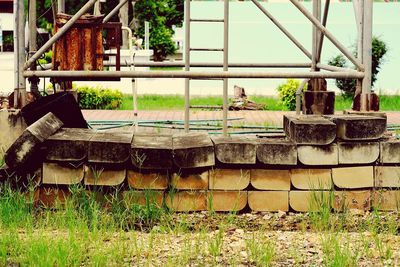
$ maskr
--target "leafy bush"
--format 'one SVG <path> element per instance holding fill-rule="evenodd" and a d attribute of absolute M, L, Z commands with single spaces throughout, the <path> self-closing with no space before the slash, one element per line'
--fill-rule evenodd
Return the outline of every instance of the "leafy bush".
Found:
<path fill-rule="evenodd" d="M 43 65 L 49 63 L 53 62 L 52 61 L 52 54 L 53 54 L 51 50 L 47 52 L 46 52 L 43 57 L 38 60 L 39 62 L 39 64 Z"/>
<path fill-rule="evenodd" d="M 279 93 L 279 97 L 281 101 L 286 108 L 290 110 L 295 110 L 296 108 L 296 92 L 298 88 L 300 85 L 300 81 L 293 79 L 289 79 L 283 84 L 279 85 L 277 89 Z M 302 91 L 306 90 L 307 86 L 306 84 Z"/>
<path fill-rule="evenodd" d="M 121 105 L 123 96 L 121 92 L 117 90 L 98 88 L 88 87 L 84 86 L 82 87 L 78 87 L 77 89 L 79 106 L 83 109 L 118 109 Z"/>
<path fill-rule="evenodd" d="M 380 66 L 383 62 L 384 56 L 387 53 L 388 49 L 384 41 L 381 40 L 377 37 L 373 37 L 372 42 L 372 76 L 371 85 L 373 86 L 377 79 L 377 75 L 380 70 Z M 336 85 L 341 91 L 343 96 L 351 98 L 353 97 L 356 89 L 356 79 L 336 79 Z M 347 67 L 347 61 L 343 55 L 338 55 L 330 60 L 328 63 L 330 65 L 340 67 Z M 357 50 L 352 53 L 357 57 Z"/>

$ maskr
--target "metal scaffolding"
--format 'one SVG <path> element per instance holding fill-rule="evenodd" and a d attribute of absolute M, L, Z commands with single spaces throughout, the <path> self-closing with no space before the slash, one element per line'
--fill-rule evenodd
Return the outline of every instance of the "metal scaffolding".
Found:
<path fill-rule="evenodd" d="M 228 135 L 228 78 L 235 78 L 350 78 L 357 79 L 357 89 L 361 94 L 361 111 L 368 110 L 367 104 L 371 91 L 372 27 L 373 4 L 371 0 L 353 0 L 354 10 L 358 32 L 357 51 L 357 58 L 327 29 L 327 21 L 329 12 L 330 0 L 325 0 L 325 5 L 322 14 L 322 5 L 321 0 L 313 0 L 312 12 L 310 12 L 297 0 L 289 0 L 313 25 L 312 40 L 312 48 L 310 52 L 274 17 L 268 9 L 255 0 L 250 1 L 273 22 L 299 49 L 303 53 L 309 58 L 311 62 L 299 63 L 230 63 L 228 58 L 229 30 L 229 0 L 224 0 L 224 19 L 192 19 L 190 15 L 190 0 L 185 0 L 185 58 L 183 63 L 160 62 L 136 63 L 135 66 L 183 66 L 185 71 L 63 71 L 35 70 L 36 62 L 42 54 L 46 51 L 73 26 L 75 21 L 91 8 L 97 0 L 90 0 L 51 38 L 36 52 L 36 45 L 32 43 L 29 59 L 25 62 L 23 26 L 24 22 L 24 0 L 16 0 L 14 4 L 14 13 L 16 17 L 15 35 L 15 49 L 16 53 L 15 68 L 15 104 L 20 107 L 25 105 L 25 78 L 53 77 L 68 80 L 75 80 L 93 78 L 174 78 L 185 78 L 185 120 L 184 127 L 185 131 L 189 131 L 190 85 L 190 79 L 223 79 L 223 134 Z M 223 48 L 191 48 L 190 43 L 190 23 L 224 23 Z M 355 66 L 356 70 L 325 65 L 320 63 L 323 41 L 326 36 Z M 190 51 L 199 51 L 212 53 L 217 52 L 223 52 L 223 63 L 197 63 L 191 62 Z M 233 71 L 228 68 L 309 68 L 309 71 Z M 104 19 L 104 23 L 108 21 L 128 0 L 120 2 Z M 222 71 L 193 71 L 190 67 L 222 67 Z M 59 7 L 64 6 L 64 0 L 59 0 Z M 32 18 L 28 21 L 33 22 L 36 18 Z M 33 5 L 36 1 L 30 0 Z"/>

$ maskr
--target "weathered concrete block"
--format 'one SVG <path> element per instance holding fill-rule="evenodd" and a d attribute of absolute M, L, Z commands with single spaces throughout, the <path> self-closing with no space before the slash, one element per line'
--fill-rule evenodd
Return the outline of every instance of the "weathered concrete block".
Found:
<path fill-rule="evenodd" d="M 335 140 L 336 136 L 336 125 L 327 119 L 320 116 L 314 115 L 306 115 L 290 116 L 284 115 L 284 129 L 286 134 L 291 140 L 297 144 L 306 145 L 326 145 L 331 143 Z"/>
<path fill-rule="evenodd" d="M 289 193 L 289 198 L 290 206 L 294 211 L 301 212 L 320 211 L 323 206 L 328 207 L 332 205 L 333 199 L 332 194 L 328 191 L 301 191 L 291 190 Z"/>
<path fill-rule="evenodd" d="M 332 176 L 333 182 L 337 187 L 346 189 L 363 188 L 368 188 L 374 186 L 374 171 L 373 166 L 364 166 L 362 167 L 356 167 L 334 168 L 332 170 Z"/>
<path fill-rule="evenodd" d="M 386 119 L 387 118 L 387 114 L 385 112 L 377 111 L 359 111 L 348 109 L 350 110 L 345 110 L 344 109 L 343 114 L 352 115 L 365 116 L 369 116 L 378 117 Z"/>
<path fill-rule="evenodd" d="M 215 165 L 214 146 L 210 138 L 207 134 L 195 133 L 190 133 L 188 134 L 179 134 L 173 136 L 173 161 L 177 167 L 182 168 L 188 168 L 207 167 Z"/>
<path fill-rule="evenodd" d="M 372 204 L 373 208 L 382 211 L 399 211 L 400 207 L 400 190 L 380 190 L 378 191 L 374 191 L 372 200 Z"/>
<path fill-rule="evenodd" d="M 302 145 L 297 147 L 298 155 L 298 159 L 302 164 L 307 165 L 313 166 L 324 165 L 338 165 L 338 148 L 336 144 L 329 144 L 331 145 L 315 146 L 317 145 L 311 146 L 306 146 Z"/>
<path fill-rule="evenodd" d="M 88 147 L 89 141 L 93 136 L 96 131 L 88 129 L 70 128 L 63 128 L 53 135 L 46 140 L 45 144 L 47 151 L 46 159 L 54 161 L 83 161 L 87 156 Z"/>
<path fill-rule="evenodd" d="M 215 154 L 216 158 L 222 163 L 231 164 L 256 164 L 256 154 L 257 140 L 256 138 L 242 137 L 235 136 L 233 137 L 213 137 L 212 140 L 214 144 Z"/>
<path fill-rule="evenodd" d="M 400 140 L 395 139 L 391 139 L 389 140 L 380 142 L 380 162 L 386 164 L 400 164 Z"/>
<path fill-rule="evenodd" d="M 132 205 L 143 205 L 151 204 L 156 206 L 160 208 L 162 207 L 164 199 L 164 191 L 154 190 L 129 190 L 123 192 L 123 197 L 124 203 L 128 209 L 132 207 Z"/>
<path fill-rule="evenodd" d="M 167 189 L 169 184 L 169 179 L 168 174 L 166 171 L 162 172 L 140 172 L 132 170 L 128 170 L 127 175 L 128 183 L 131 188 L 138 189 L 145 189 L 160 190 Z"/>
<path fill-rule="evenodd" d="M 35 160 L 37 150 L 39 149 L 41 144 L 63 126 L 62 122 L 55 116 L 51 113 L 48 113 L 40 119 L 28 127 L 22 134 L 9 148 L 6 152 L 5 157 L 5 161 L 9 168 L 13 169 L 17 169 L 20 171 L 24 170 L 29 162 Z"/>
<path fill-rule="evenodd" d="M 174 173 L 172 176 L 171 184 L 173 188 L 180 190 L 207 190 L 209 187 L 209 171 L 201 171 L 203 172 L 195 173 L 184 173 L 186 172 L 178 173 Z"/>
<path fill-rule="evenodd" d="M 65 185 L 79 184 L 83 180 L 84 176 L 84 169 L 82 165 L 76 168 L 69 164 L 64 164 L 62 165 L 58 163 L 53 163 L 46 162 L 43 163 L 42 178 L 42 184 Z"/>
<path fill-rule="evenodd" d="M 127 162 L 130 157 L 131 141 L 132 143 L 133 133 L 131 132 L 97 132 L 90 140 L 89 144 L 88 159 L 90 163 L 118 164 Z"/>
<path fill-rule="evenodd" d="M 210 171 L 209 185 L 209 189 L 220 190 L 242 190 L 248 187 L 250 180 L 250 170 L 246 169 L 215 169 Z"/>
<path fill-rule="evenodd" d="M 84 181 L 85 185 L 111 186 L 114 186 L 119 185 L 124 182 L 124 181 L 126 177 L 126 169 L 111 169 L 107 167 L 101 166 L 92 165 L 90 166 L 85 166 L 84 168 L 85 172 Z"/>
<path fill-rule="evenodd" d="M 337 137 L 343 140 L 374 140 L 378 139 L 382 137 L 386 130 L 386 124 L 387 120 L 381 117 L 367 116 L 345 115 L 335 115 L 328 117 L 337 125 Z"/>
<path fill-rule="evenodd" d="M 290 190 L 290 175 L 289 170 L 283 170 L 261 169 L 250 169 L 250 180 L 253 187 L 260 190 L 277 190 L 281 191 Z"/>
<path fill-rule="evenodd" d="M 248 203 L 251 210 L 256 211 L 289 211 L 289 191 L 248 191 Z"/>
<path fill-rule="evenodd" d="M 68 189 L 63 189 L 55 187 L 48 187 L 44 186 L 39 189 L 38 188 L 39 195 L 38 199 L 39 205 L 41 205 L 47 207 L 59 207 L 60 205 L 64 205 L 68 197 L 71 195 Z"/>
<path fill-rule="evenodd" d="M 247 197 L 247 191 L 208 191 L 207 205 L 210 210 L 223 212 L 224 211 L 241 211 L 246 207 L 248 198 Z"/>
<path fill-rule="evenodd" d="M 305 91 L 303 94 L 303 113 L 306 114 L 322 115 L 325 114 L 334 114 L 335 96 L 335 92 L 333 91 Z"/>
<path fill-rule="evenodd" d="M 131 158 L 133 165 L 140 169 L 168 169 L 172 168 L 173 164 L 172 155 L 172 135 L 166 135 L 152 134 L 146 133 L 148 134 L 136 134 L 134 135 L 131 147 Z"/>
<path fill-rule="evenodd" d="M 260 138 L 257 148 L 257 159 L 262 163 L 269 165 L 297 165 L 297 147 L 295 143 L 288 141 L 284 139 L 268 138 Z"/>
<path fill-rule="evenodd" d="M 365 164 L 372 163 L 378 160 L 379 156 L 379 142 L 338 142 L 339 156 L 339 164 Z"/>
<path fill-rule="evenodd" d="M 301 190 L 330 190 L 333 186 L 332 180 L 331 169 L 291 169 L 291 182 L 294 187 Z"/>
<path fill-rule="evenodd" d="M 0 149 L 7 150 L 17 139 L 23 132 L 27 127 L 21 114 L 20 110 L 12 109 L 0 109 Z"/>
<path fill-rule="evenodd" d="M 380 187 L 380 188 L 384 187 L 389 188 L 400 188 L 400 167 L 396 166 L 375 166 L 375 187 Z"/>
<path fill-rule="evenodd" d="M 370 190 L 353 190 L 351 191 L 335 191 L 334 194 L 335 198 L 334 205 L 334 209 L 340 211 L 342 211 L 352 209 L 362 210 L 367 211 L 371 209 L 371 205 L 372 193 Z"/>
<path fill-rule="evenodd" d="M 166 194 L 166 203 L 169 208 L 175 211 L 181 212 L 196 211 L 203 211 L 207 210 L 207 193 L 204 191 L 181 191 L 173 193 L 170 192 Z"/>

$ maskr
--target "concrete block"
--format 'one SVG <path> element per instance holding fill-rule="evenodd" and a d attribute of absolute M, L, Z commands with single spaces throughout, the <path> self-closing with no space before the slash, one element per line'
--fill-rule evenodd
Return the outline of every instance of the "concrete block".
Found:
<path fill-rule="evenodd" d="M 43 164 L 42 177 L 42 184 L 64 185 L 68 185 L 77 184 L 83 181 L 84 175 L 84 170 L 83 165 L 76 167 L 69 164 L 64 164 L 44 162 Z"/>
<path fill-rule="evenodd" d="M 374 140 L 378 139 L 382 137 L 386 130 L 386 125 L 387 119 L 380 117 L 368 116 L 346 115 L 336 115 L 328 117 L 337 125 L 337 137 L 343 140 L 347 140 L 351 141 L 356 140 Z"/>
<path fill-rule="evenodd" d="M 332 205 L 333 199 L 331 192 L 327 191 L 301 191 L 291 190 L 289 193 L 289 200 L 290 206 L 294 211 L 301 212 L 320 211 L 324 206 L 329 208 Z"/>
<path fill-rule="evenodd" d="M 38 156 L 36 152 L 40 149 L 40 145 L 47 139 L 63 126 L 63 124 L 56 116 L 51 113 L 48 113 L 37 121 L 29 126 L 22 134 L 8 149 L 5 154 L 5 162 L 9 168 L 20 171 L 26 169 L 29 164 L 37 159 L 36 157 Z"/>
<path fill-rule="evenodd" d="M 85 172 L 84 181 L 85 185 L 111 186 L 115 186 L 119 185 L 123 183 L 126 177 L 126 169 L 113 169 L 106 167 L 98 166 L 94 165 L 88 166 L 87 164 L 84 168 Z"/>
<path fill-rule="evenodd" d="M 378 160 L 379 156 L 379 142 L 338 142 L 339 158 L 339 164 L 366 164 L 373 163 Z"/>
<path fill-rule="evenodd" d="M 164 191 L 154 190 L 129 190 L 123 192 L 123 197 L 124 203 L 128 209 L 129 208 L 130 208 L 134 205 L 141 205 L 143 206 L 149 204 L 154 205 L 157 207 L 161 208 L 164 200 Z"/>
<path fill-rule="evenodd" d="M 334 204 L 334 209 L 340 211 L 342 211 L 352 209 L 362 210 L 367 211 L 371 209 L 371 204 L 372 194 L 371 190 L 353 190 L 351 191 L 335 191 L 334 194 L 335 199 Z"/>
<path fill-rule="evenodd" d="M 55 187 L 48 187 L 44 186 L 37 190 L 39 190 L 39 196 L 38 201 L 40 206 L 41 205 L 47 207 L 59 207 L 60 205 L 64 205 L 69 196 L 71 195 L 69 190 Z"/>
<path fill-rule="evenodd" d="M 144 134 L 136 134 L 134 135 L 131 147 L 131 159 L 133 165 L 140 169 L 168 169 L 172 168 L 173 164 L 172 155 L 172 135 L 167 135 L 151 134 L 148 133 Z"/>
<path fill-rule="evenodd" d="M 243 190 L 249 186 L 250 180 L 250 170 L 246 169 L 215 169 L 210 171 L 209 185 L 209 189 L 218 190 Z"/>
<path fill-rule="evenodd" d="M 171 185 L 174 188 L 180 190 L 208 190 L 209 186 L 209 171 L 201 171 L 203 172 L 195 173 L 192 172 L 188 173 L 189 172 L 174 173 L 172 174 Z"/>
<path fill-rule="evenodd" d="M 289 192 L 287 191 L 248 191 L 248 203 L 251 210 L 256 211 L 289 211 Z"/>
<path fill-rule="evenodd" d="M 343 114 L 351 115 L 366 116 L 370 116 L 382 118 L 387 119 L 387 114 L 385 112 L 377 111 L 359 111 L 348 109 L 350 110 L 345 110 L 344 109 Z"/>
<path fill-rule="evenodd" d="M 336 125 L 327 119 L 323 117 L 315 115 L 302 115 L 292 116 L 284 115 L 284 130 L 289 139 L 299 145 L 327 145 L 331 143 L 335 140 L 336 136 Z"/>
<path fill-rule="evenodd" d="M 396 166 L 375 166 L 375 187 L 384 188 L 384 187 L 389 188 L 400 188 L 400 167 Z"/>
<path fill-rule="evenodd" d="M 128 184 L 131 188 L 138 189 L 143 189 L 160 190 L 167 189 L 169 184 L 169 179 L 168 174 L 166 171 L 162 172 L 140 172 L 132 170 L 127 170 L 127 176 Z"/>
<path fill-rule="evenodd" d="M 210 210 L 219 212 L 230 211 L 241 211 L 246 207 L 248 199 L 247 196 L 247 191 L 209 191 L 207 201 L 208 201 L 207 205 Z"/>
<path fill-rule="evenodd" d="M 306 114 L 322 115 L 325 114 L 334 114 L 335 96 L 335 92 L 333 91 L 308 91 L 308 90 L 303 93 L 303 113 Z"/>
<path fill-rule="evenodd" d="M 132 143 L 133 133 L 131 132 L 97 132 L 90 140 L 89 144 L 88 159 L 89 163 L 112 164 L 118 164 L 127 162 L 130 157 L 131 141 Z"/>
<path fill-rule="evenodd" d="M 338 165 L 338 148 L 336 144 L 332 144 L 328 145 L 318 146 L 314 145 L 312 146 L 308 145 L 308 146 L 301 145 L 297 147 L 298 154 L 298 158 L 299 162 L 305 165 L 315 166 Z"/>
<path fill-rule="evenodd" d="M 373 166 L 365 166 L 361 167 L 354 167 L 332 168 L 332 176 L 333 182 L 337 187 L 345 189 L 364 188 L 369 188 L 374 186 L 374 171 Z"/>
<path fill-rule="evenodd" d="M 296 144 L 290 141 L 284 139 L 268 138 L 260 138 L 257 148 L 257 158 L 261 163 L 269 165 L 297 165 L 297 148 Z"/>
<path fill-rule="evenodd" d="M 82 161 L 86 159 L 87 155 L 89 141 L 95 133 L 95 131 L 90 129 L 68 128 L 63 128 L 53 135 L 46 140 L 45 145 L 47 150 L 46 160 L 65 162 L 63 161 Z"/>
<path fill-rule="evenodd" d="M 14 109 L 0 109 L 0 148 L 3 150 L 7 150 L 17 139 L 24 131 L 27 127 L 23 118 L 21 114 L 20 110 Z"/>
<path fill-rule="evenodd" d="M 213 137 L 212 140 L 214 144 L 215 155 L 219 162 L 229 164 L 256 164 L 256 156 L 257 140 L 256 138 L 242 137 L 235 136 L 233 137 Z"/>
<path fill-rule="evenodd" d="M 374 209 L 377 209 L 381 211 L 399 211 L 400 209 L 400 190 L 381 190 L 377 191 L 374 191 L 372 201 L 372 205 Z"/>
<path fill-rule="evenodd" d="M 188 134 L 178 134 L 173 136 L 173 160 L 176 166 L 180 168 L 193 168 L 215 166 L 214 145 L 210 138 L 207 134 L 197 133 L 190 133 Z"/>
<path fill-rule="evenodd" d="M 389 140 L 380 142 L 380 162 L 386 164 L 400 164 L 400 140 L 395 139 L 391 139 Z"/>
<path fill-rule="evenodd" d="M 207 210 L 207 193 L 204 191 L 180 191 L 172 193 L 170 192 L 166 194 L 166 201 L 167 207 L 175 211 L 181 212 L 198 211 L 203 211 Z"/>
<path fill-rule="evenodd" d="M 304 190 L 330 190 L 333 186 L 332 180 L 331 169 L 291 169 L 291 182 L 293 186 L 297 189 Z"/>
<path fill-rule="evenodd" d="M 286 191 L 290 190 L 290 175 L 289 170 L 284 170 L 262 169 L 250 169 L 250 180 L 253 187 L 260 190 L 273 190 Z"/>

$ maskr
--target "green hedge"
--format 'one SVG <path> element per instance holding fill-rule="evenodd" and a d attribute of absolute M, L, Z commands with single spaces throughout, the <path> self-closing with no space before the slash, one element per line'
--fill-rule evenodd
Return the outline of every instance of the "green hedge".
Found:
<path fill-rule="evenodd" d="M 79 106 L 83 109 L 119 109 L 122 103 L 123 95 L 120 91 L 116 90 L 99 88 L 87 87 L 83 86 L 77 88 Z"/>
<path fill-rule="evenodd" d="M 300 81 L 293 79 L 288 79 L 285 83 L 278 86 L 277 89 L 279 93 L 279 97 L 283 105 L 289 110 L 295 110 L 296 108 L 296 92 L 298 88 L 300 85 Z M 303 91 L 305 91 L 307 87 L 307 83 L 303 89 Z"/>

